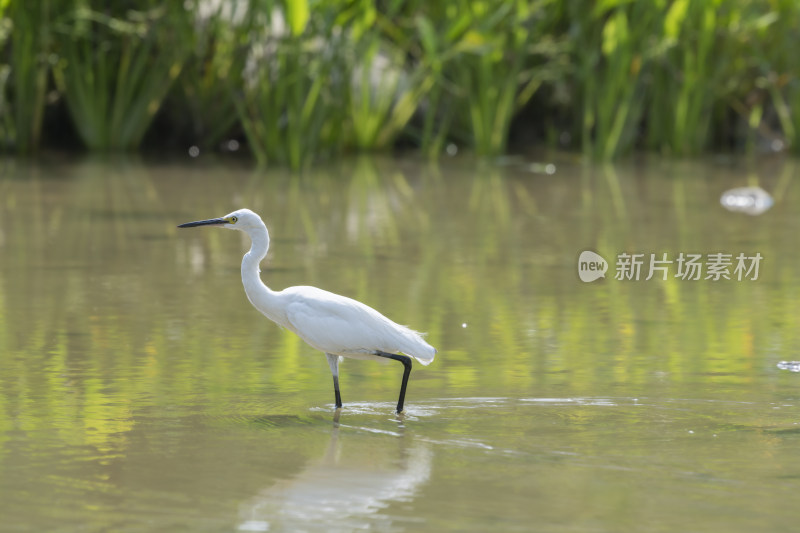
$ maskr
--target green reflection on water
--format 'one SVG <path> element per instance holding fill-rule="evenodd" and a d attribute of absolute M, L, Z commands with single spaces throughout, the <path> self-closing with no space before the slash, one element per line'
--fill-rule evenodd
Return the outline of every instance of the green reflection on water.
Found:
<path fill-rule="evenodd" d="M 715 513 L 734 512 L 726 527 L 743 529 L 757 519 L 784 526 L 794 513 L 753 495 L 768 490 L 776 498 L 798 490 L 796 376 L 776 370 L 777 361 L 797 358 L 799 302 L 795 161 L 766 161 L 756 169 L 734 162 L 673 162 L 658 160 L 622 167 L 593 167 L 558 159 L 555 175 L 535 174 L 522 163 L 501 166 L 460 159 L 437 167 L 411 160 L 356 159 L 298 177 L 217 162 L 194 165 L 116 160 L 38 163 L 6 160 L 0 180 L 0 515 L 13 517 L 18 530 L 63 529 L 221 529 L 283 527 L 324 519 L 309 514 L 318 492 L 321 477 L 352 477 L 354 494 L 374 492 L 400 478 L 417 482 L 370 504 L 354 500 L 336 503 L 349 509 L 344 526 L 479 530 L 494 523 L 523 530 L 534 515 L 563 530 L 631 529 L 651 519 L 678 526 L 710 524 Z M 399 322 L 424 331 L 440 351 L 433 365 L 412 371 L 405 421 L 390 415 L 401 375 L 398 366 L 348 360 L 342 367 L 343 426 L 333 426 L 330 375 L 325 359 L 293 335 L 274 326 L 248 305 L 239 280 L 239 260 L 249 244 L 236 233 L 214 230 L 178 232 L 177 223 L 224 214 L 242 206 L 261 213 L 274 240 L 261 277 L 274 289 L 308 283 L 364 301 Z M 614 259 L 618 253 L 719 253 L 763 254 L 759 281 L 614 281 Z M 776 195 L 776 207 L 759 218 L 724 212 L 717 202 L 723 190 L 755 181 Z M 577 256 L 590 248 L 612 263 L 606 280 L 584 285 L 576 274 Z M 648 498 L 663 502 L 659 510 L 647 504 Z"/>

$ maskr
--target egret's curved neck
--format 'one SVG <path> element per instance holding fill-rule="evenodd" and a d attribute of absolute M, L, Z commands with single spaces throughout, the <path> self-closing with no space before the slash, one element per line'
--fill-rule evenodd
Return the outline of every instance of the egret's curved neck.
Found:
<path fill-rule="evenodd" d="M 242 281 L 249 301 L 260 311 L 273 321 L 283 323 L 281 310 L 276 299 L 276 293 L 267 287 L 261 280 L 259 264 L 267 254 L 270 241 L 266 225 L 247 232 L 251 240 L 251 248 L 243 257 L 241 268 Z"/>
<path fill-rule="evenodd" d="M 243 282 L 246 282 L 248 278 L 254 278 L 259 284 L 263 285 L 258 275 L 259 271 L 259 264 L 267 254 L 270 242 L 269 234 L 266 227 L 262 226 L 261 228 L 247 231 L 251 241 L 251 248 L 245 255 L 242 262 L 242 270 Z"/>

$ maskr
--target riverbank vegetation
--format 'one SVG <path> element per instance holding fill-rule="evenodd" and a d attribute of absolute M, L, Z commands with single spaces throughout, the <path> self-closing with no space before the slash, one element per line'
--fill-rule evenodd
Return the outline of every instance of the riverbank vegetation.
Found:
<path fill-rule="evenodd" d="M 443 3 L 418 0 L 190 0 L 179 2 L 128 0 L 111 4 L 97 0 L 0 0 L 0 148 L 9 153 L 31 153 L 44 148 L 99 151 L 114 150 L 247 150 L 260 162 L 300 167 L 350 152 L 411 147 L 431 156 L 461 148 L 491 156 L 543 146 L 574 150 L 609 161 L 639 149 L 680 156 L 716 151 L 800 150 L 800 57 L 793 49 L 800 36 L 800 5 L 794 0 L 451 0 Z"/>

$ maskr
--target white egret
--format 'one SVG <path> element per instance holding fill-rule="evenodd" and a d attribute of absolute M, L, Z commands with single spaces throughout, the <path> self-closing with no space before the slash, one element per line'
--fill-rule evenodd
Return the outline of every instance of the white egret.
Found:
<path fill-rule="evenodd" d="M 259 264 L 267 254 L 270 242 L 268 230 L 259 215 L 248 209 L 240 209 L 223 217 L 180 224 L 179 228 L 202 226 L 214 226 L 243 231 L 250 237 L 251 247 L 242 259 L 241 274 L 246 295 L 253 306 L 275 323 L 295 333 L 311 346 L 325 353 L 333 376 L 336 409 L 342 408 L 338 377 L 340 357 L 360 359 L 391 359 L 402 362 L 404 369 L 397 409 L 398 413 L 402 412 L 408 379 L 412 366 L 412 356 L 425 366 L 433 361 L 436 351 L 418 332 L 397 324 L 369 306 L 355 300 L 310 286 L 297 286 L 278 291 L 271 290 L 261 281 Z"/>

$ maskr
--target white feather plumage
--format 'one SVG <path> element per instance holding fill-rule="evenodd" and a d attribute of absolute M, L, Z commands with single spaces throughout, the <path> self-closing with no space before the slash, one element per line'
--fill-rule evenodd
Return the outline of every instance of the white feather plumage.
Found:
<path fill-rule="evenodd" d="M 338 385 L 338 356 L 362 359 L 380 359 L 388 357 L 401 361 L 406 368 L 397 412 L 402 410 L 405 386 L 411 366 L 410 361 L 392 354 L 406 354 L 426 366 L 434 360 L 436 350 L 423 339 L 421 334 L 392 321 L 374 309 L 358 301 L 317 288 L 308 286 L 294 286 L 281 291 L 272 291 L 260 280 L 259 265 L 268 252 L 270 239 L 266 226 L 257 214 L 247 209 L 240 209 L 220 218 L 182 224 L 178 227 L 214 225 L 246 232 L 251 240 L 251 247 L 242 260 L 241 275 L 246 294 L 253 306 L 271 320 L 295 333 L 311 346 L 327 354 L 334 377 L 337 407 L 341 406 Z"/>

